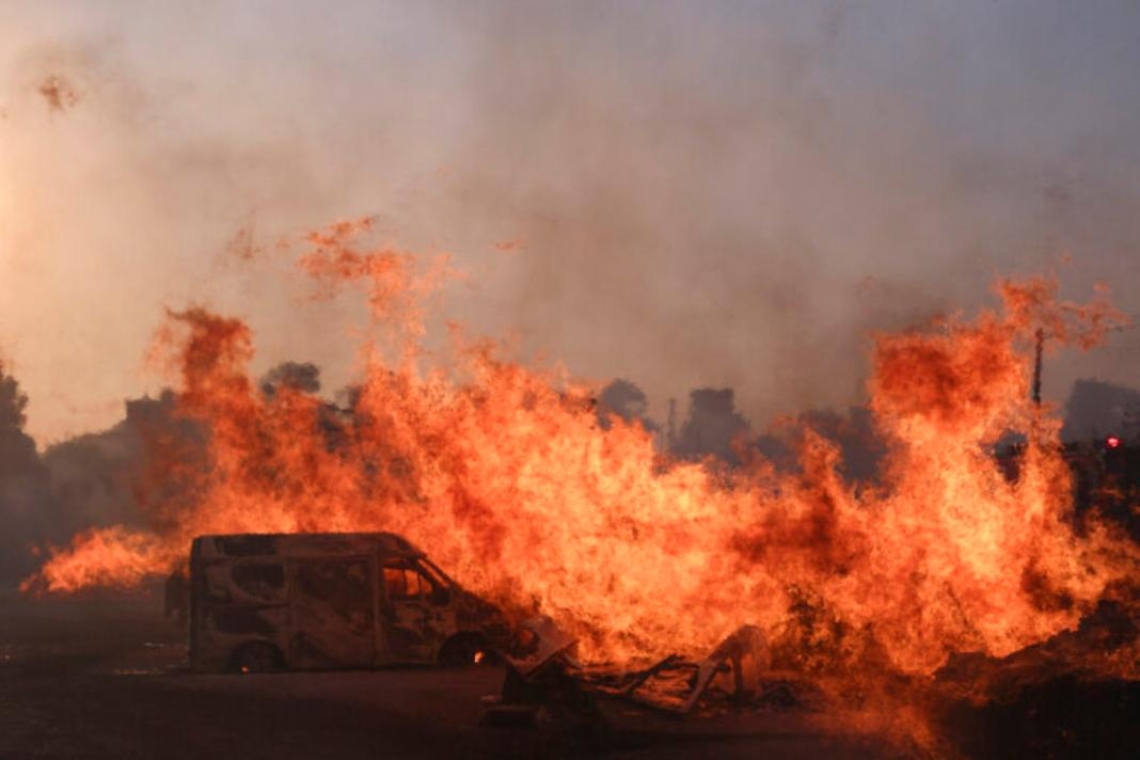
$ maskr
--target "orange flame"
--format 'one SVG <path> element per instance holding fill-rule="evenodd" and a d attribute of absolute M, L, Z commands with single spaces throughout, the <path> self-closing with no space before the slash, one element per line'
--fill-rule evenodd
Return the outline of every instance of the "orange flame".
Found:
<path fill-rule="evenodd" d="M 468 587 L 513 609 L 546 613 L 581 637 L 584 658 L 613 661 L 706 651 L 743 622 L 789 631 L 805 603 L 827 622 L 824 645 L 850 661 L 876 659 L 905 672 L 930 673 L 953 651 L 976 650 L 1000 656 L 1074 626 L 1115 584 L 1137 573 L 1137 549 L 1096 524 L 1079 536 L 1072 529 L 1069 474 L 1059 452 L 1057 423 L 1033 408 L 1027 394 L 1033 332 L 1045 328 L 1055 343 L 1091 345 L 1118 317 L 1103 299 L 1084 306 L 1057 302 L 1055 283 L 1047 278 L 1000 285 L 1003 308 L 968 321 L 948 318 L 927 331 L 875 337 L 871 408 L 891 446 L 880 486 L 858 490 L 841 477 L 839 447 L 809 430 L 802 436 L 799 473 L 786 477 L 758 459 L 737 471 L 663 459 L 644 428 L 618 421 L 604 431 L 596 423 L 589 390 L 557 370 L 527 367 L 501 358 L 493 341 L 466 343 L 457 329 L 453 371 L 417 368 L 425 299 L 449 273 L 443 257 L 420 269 L 417 257 L 394 250 L 360 251 L 349 245 L 370 223 L 344 223 L 312 236 L 301 265 L 332 295 L 343 283 L 366 283 L 376 321 L 390 330 L 383 340 L 399 349 L 399 362 L 387 364 L 373 344 L 364 351 L 365 371 L 355 409 L 338 419 L 335 442 L 320 423 L 330 412 L 319 400 L 289 387 L 264 397 L 249 378 L 252 338 L 246 325 L 196 309 L 170 314 L 155 351 L 180 370 L 179 402 L 182 413 L 209 426 L 208 466 L 166 473 L 179 486 L 153 504 L 154 531 L 132 532 L 120 527 L 84 533 L 44 564 L 41 581 L 52 591 L 69 591 L 93 584 L 133 584 L 178 562 L 192 537 L 203 533 L 392 530 L 418 543 Z M 1028 435 L 1019 479 L 1004 479 L 989 451 L 1008 430 Z"/>

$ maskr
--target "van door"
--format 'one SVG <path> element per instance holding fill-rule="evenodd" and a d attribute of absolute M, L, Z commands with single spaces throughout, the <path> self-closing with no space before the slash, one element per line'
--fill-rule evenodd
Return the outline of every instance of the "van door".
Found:
<path fill-rule="evenodd" d="M 318 669 L 364 667 L 374 665 L 376 652 L 374 635 L 373 576 L 374 560 L 366 557 L 298 558 L 290 561 L 293 628 L 291 647 L 291 666 L 298 669 Z"/>
<path fill-rule="evenodd" d="M 385 640 L 386 658 L 388 662 L 434 663 L 444 640 L 455 632 L 454 613 L 451 604 L 451 589 L 408 561 L 400 560 L 386 560 L 381 567 L 385 595 L 383 632 Z"/>

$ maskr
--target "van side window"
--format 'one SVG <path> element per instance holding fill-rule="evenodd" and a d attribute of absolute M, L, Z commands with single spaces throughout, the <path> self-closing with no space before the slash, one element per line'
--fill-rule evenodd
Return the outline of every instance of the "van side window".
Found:
<path fill-rule="evenodd" d="M 209 601 L 220 604 L 266 604 L 281 603 L 285 601 L 285 573 L 283 564 L 279 561 L 239 561 L 235 564 L 227 563 L 215 563 L 204 568 L 202 572 L 205 579 L 204 588 Z"/>
<path fill-rule="evenodd" d="M 372 585 L 368 560 L 351 558 L 347 559 L 306 558 L 295 563 L 295 594 L 293 598 L 295 603 L 302 603 L 310 609 L 323 608 L 346 620 L 355 629 L 371 624 Z"/>
<path fill-rule="evenodd" d="M 253 599 L 265 601 L 283 601 L 285 576 L 283 564 L 275 562 L 271 563 L 263 562 L 246 562 L 233 566 L 231 573 L 232 581 L 240 590 Z"/>
<path fill-rule="evenodd" d="M 385 585 L 388 598 L 395 601 L 402 600 L 425 600 L 431 597 L 433 590 L 433 585 L 430 580 L 415 569 L 404 564 L 387 565 L 383 568 Z"/>

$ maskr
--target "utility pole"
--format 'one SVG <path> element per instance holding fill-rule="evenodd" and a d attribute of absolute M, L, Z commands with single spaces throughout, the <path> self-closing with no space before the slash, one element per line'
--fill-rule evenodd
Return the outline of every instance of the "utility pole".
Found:
<path fill-rule="evenodd" d="M 1044 333 L 1043 328 L 1037 328 L 1035 335 L 1035 359 L 1032 392 L 1032 399 L 1036 407 L 1040 407 L 1041 401 L 1042 366 L 1043 356 Z"/>
<path fill-rule="evenodd" d="M 666 437 L 667 447 L 670 453 L 673 452 L 677 444 L 676 417 L 676 398 L 669 398 L 669 410 L 668 415 Z"/>

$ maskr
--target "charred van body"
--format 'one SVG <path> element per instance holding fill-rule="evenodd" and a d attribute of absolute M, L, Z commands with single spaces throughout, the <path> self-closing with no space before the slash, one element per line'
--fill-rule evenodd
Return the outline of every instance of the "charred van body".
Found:
<path fill-rule="evenodd" d="M 374 667 L 396 664 L 459 664 L 477 661 L 481 652 L 500 646 L 510 635 L 505 619 L 499 609 L 460 587 L 403 537 L 388 533 L 259 534 L 203 536 L 193 540 L 190 563 L 190 662 L 195 671 L 226 671 L 313 670 Z"/>

